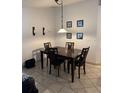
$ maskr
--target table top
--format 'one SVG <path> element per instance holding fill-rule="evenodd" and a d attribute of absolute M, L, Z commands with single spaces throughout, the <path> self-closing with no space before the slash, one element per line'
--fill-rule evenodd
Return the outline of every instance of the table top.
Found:
<path fill-rule="evenodd" d="M 59 49 L 58 50 L 58 55 L 61 56 L 69 58 L 75 58 L 79 53 L 80 55 L 81 51 L 80 49 L 69 49 L 64 47 L 56 46 L 55 48 Z M 45 49 L 44 48 L 40 48 L 40 52 L 41 51 L 45 52 Z"/>

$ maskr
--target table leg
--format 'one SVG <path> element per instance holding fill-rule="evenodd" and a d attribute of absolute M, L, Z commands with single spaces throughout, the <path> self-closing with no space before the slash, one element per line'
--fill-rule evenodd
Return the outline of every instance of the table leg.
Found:
<path fill-rule="evenodd" d="M 74 61 L 72 60 L 71 66 L 71 70 L 72 80 L 72 84 L 74 81 Z"/>
<path fill-rule="evenodd" d="M 43 69 L 43 53 L 44 52 L 40 51 L 41 55 L 41 69 Z"/>

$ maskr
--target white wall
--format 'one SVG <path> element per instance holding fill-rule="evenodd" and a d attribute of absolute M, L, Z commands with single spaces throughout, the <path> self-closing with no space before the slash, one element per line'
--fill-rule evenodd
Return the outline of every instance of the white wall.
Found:
<path fill-rule="evenodd" d="M 96 57 L 96 61 L 97 63 L 101 63 L 101 6 L 98 7 L 98 12 L 97 25 L 97 39 L 96 50 L 97 48 Z"/>
<path fill-rule="evenodd" d="M 31 8 L 23 8 L 22 19 L 22 32 L 23 36 L 22 37 L 23 41 L 22 39 L 22 47 L 23 49 L 22 54 L 22 58 L 23 62 L 27 59 L 31 58 L 32 56 L 32 50 L 34 50 L 38 48 L 43 47 L 43 43 L 49 41 L 54 45 L 55 41 L 54 43 L 55 36 L 54 38 L 55 34 L 54 35 L 55 31 L 55 12 L 53 8 L 49 9 L 51 8 L 44 8 L 40 9 L 36 8 L 37 9 Z M 32 34 L 32 26 L 35 26 L 36 28 L 35 33 L 36 31 L 36 35 L 34 37 Z M 44 37 L 42 34 L 42 29 L 43 25 L 46 29 L 46 31 L 45 29 L 46 34 Z"/>
<path fill-rule="evenodd" d="M 100 22 L 96 21 L 98 20 L 98 0 L 86 0 L 86 1 L 71 5 L 67 6 L 64 7 L 64 28 L 66 28 L 67 31 L 68 29 L 68 31 L 73 33 L 73 35 L 72 39 L 66 39 L 66 35 L 64 34 L 60 34 L 56 33 L 56 45 L 63 46 L 64 46 L 66 41 L 74 41 L 75 43 L 75 47 L 81 49 L 84 47 L 90 46 L 90 49 L 87 60 L 88 62 L 99 63 L 100 59 L 96 57 L 101 57 L 100 56 L 99 50 L 100 49 L 96 49 L 100 47 L 99 46 L 100 41 L 96 39 L 99 39 L 100 38 L 97 33 L 98 32 L 97 30 L 101 31 L 100 30 L 99 27 L 96 26 L 101 26 L 96 24 Z M 60 27 L 60 9 L 57 8 L 56 11 L 57 15 L 56 16 L 56 30 L 58 31 Z M 84 33 L 84 37 L 83 40 L 77 40 L 76 37 L 76 32 L 82 32 Z M 79 20 L 82 19 L 84 20 L 84 27 L 76 27 L 76 20 Z M 65 27 L 66 23 L 66 21 L 72 21 L 72 28 L 69 28 L 71 29 Z M 96 55 L 98 55 L 99 54 L 99 55 L 99 56 Z"/>
<path fill-rule="evenodd" d="M 52 42 L 52 45 L 63 46 L 65 46 L 65 42 L 68 41 L 74 41 L 75 43 L 75 48 L 77 48 L 81 49 L 84 47 L 90 46 L 90 49 L 87 60 L 88 62 L 99 63 L 100 63 L 101 59 L 100 51 L 101 49 L 101 44 L 100 33 L 101 35 L 100 21 L 101 17 L 100 12 L 100 7 L 98 7 L 98 0 L 87 0 L 82 2 L 66 6 L 64 6 L 64 26 L 68 31 L 73 33 L 73 35 L 72 39 L 66 39 L 66 34 L 60 34 L 56 33 L 59 29 L 61 25 L 60 24 L 60 8 L 37 8 L 23 8 L 22 23 L 23 44 L 22 49 L 23 47 L 22 55 L 22 59 L 23 61 L 32 57 L 32 50 L 42 47 L 43 47 L 43 43 L 48 41 Z M 76 32 L 82 32 L 84 33 L 84 37 L 83 40 L 77 40 L 76 37 Z M 82 19 L 84 20 L 84 27 L 76 27 L 76 21 Z M 69 29 L 68 30 L 65 26 L 66 21 L 70 21 L 70 19 L 73 23 L 73 27 Z M 36 28 L 36 36 L 33 36 L 32 33 L 32 26 L 35 26 Z M 41 31 L 43 26 L 46 28 L 46 34 L 47 35 L 43 36 Z"/>

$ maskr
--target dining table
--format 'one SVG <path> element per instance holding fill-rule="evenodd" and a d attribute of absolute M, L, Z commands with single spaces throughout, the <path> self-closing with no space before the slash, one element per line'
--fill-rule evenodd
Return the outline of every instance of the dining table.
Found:
<path fill-rule="evenodd" d="M 69 49 L 65 47 L 55 46 L 54 48 L 57 48 L 58 49 L 58 56 L 61 56 L 63 59 L 65 59 L 65 60 L 71 60 L 69 62 L 71 62 L 71 77 L 72 77 L 72 82 L 74 82 L 74 72 L 75 70 L 74 69 L 75 69 L 75 64 L 74 64 L 74 60 L 75 58 L 78 54 L 81 53 L 81 50 L 80 49 L 75 49 L 74 47 L 73 49 Z M 41 56 L 41 69 L 43 69 L 44 67 L 43 64 L 45 63 L 43 61 L 44 60 L 43 58 L 45 58 L 43 57 L 44 54 L 47 54 L 47 52 L 45 51 L 45 48 L 42 48 L 40 49 L 40 56 Z M 67 61 L 68 62 L 68 61 Z"/>

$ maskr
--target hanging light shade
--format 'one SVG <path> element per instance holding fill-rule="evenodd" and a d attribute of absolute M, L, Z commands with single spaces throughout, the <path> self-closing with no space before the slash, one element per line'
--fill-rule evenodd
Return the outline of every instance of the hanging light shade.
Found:
<path fill-rule="evenodd" d="M 60 33 L 66 33 L 67 32 L 63 27 L 63 1 L 61 0 L 55 0 L 56 3 L 61 6 L 61 29 L 57 32 Z"/>
<path fill-rule="evenodd" d="M 64 29 L 59 29 L 58 33 L 65 33 L 68 32 Z"/>

